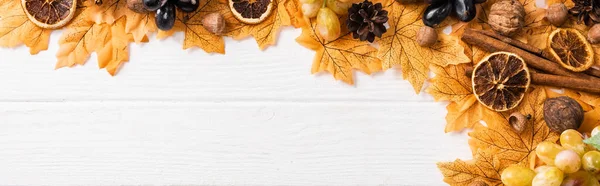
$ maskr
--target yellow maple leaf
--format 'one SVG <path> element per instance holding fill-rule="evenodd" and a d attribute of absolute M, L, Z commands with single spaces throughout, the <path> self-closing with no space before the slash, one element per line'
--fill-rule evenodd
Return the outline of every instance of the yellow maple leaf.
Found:
<path fill-rule="evenodd" d="M 15 47 L 24 44 L 30 48 L 30 54 L 36 54 L 43 50 L 47 50 L 49 41 L 49 37 L 52 30 L 42 28 L 38 27 L 32 22 L 28 18 L 21 6 L 21 0 L 0 0 L 0 9 L 3 11 L 0 14 L 0 47 Z"/>
<path fill-rule="evenodd" d="M 484 118 L 496 113 L 480 104 L 474 96 L 469 96 L 464 99 L 459 101 L 449 103 L 446 108 L 448 112 L 445 118 L 447 123 L 445 127 L 445 132 L 451 132 L 462 131 L 463 129 L 472 128 L 477 124 Z"/>
<path fill-rule="evenodd" d="M 56 55 L 57 59 L 56 68 L 67 67 L 71 67 L 75 65 L 83 65 L 89 58 L 92 52 L 94 52 L 103 41 L 102 35 L 107 32 L 105 27 L 99 24 L 96 24 L 92 21 L 86 18 L 85 11 L 82 15 L 76 16 L 66 27 L 59 41 L 59 49 Z"/>
<path fill-rule="evenodd" d="M 109 74 L 114 75 L 118 69 L 121 65 L 123 63 L 129 60 L 129 43 L 133 41 L 133 37 L 131 34 L 127 34 L 125 30 L 126 20 L 125 18 L 121 18 L 115 22 L 111 25 L 105 24 L 102 25 L 107 28 L 103 30 L 107 31 L 104 37 L 104 40 L 97 50 L 98 62 L 99 68 L 105 68 Z"/>
<path fill-rule="evenodd" d="M 487 126 L 481 125 L 475 125 L 474 130 L 469 133 L 470 138 L 469 143 L 474 153 L 481 149 L 493 149 L 498 151 L 498 155 L 501 157 L 500 161 L 507 164 L 524 163 L 536 163 L 528 161 L 533 157 L 537 144 L 543 141 L 550 141 L 555 142 L 558 138 L 558 134 L 551 131 L 547 126 L 543 118 L 543 104 L 547 96 L 546 92 L 543 87 L 531 87 L 532 91 L 527 93 L 525 97 L 518 107 L 513 110 L 494 115 L 489 115 L 483 119 Z M 517 133 L 508 123 L 508 117 L 513 112 L 518 112 L 525 115 L 531 115 L 531 119 L 528 121 L 527 126 L 521 134 Z"/>
<path fill-rule="evenodd" d="M 127 0 L 103 0 L 103 3 L 100 5 L 94 5 L 90 4 L 87 9 L 89 13 L 87 14 L 88 18 L 98 24 L 103 23 L 113 24 L 113 22 L 126 15 L 138 14 L 127 8 Z"/>
<path fill-rule="evenodd" d="M 494 155 L 498 152 L 491 150 L 480 150 L 475 153 L 473 160 L 465 161 L 458 159 L 453 162 L 447 162 L 437 163 L 438 168 L 444 176 L 444 182 L 445 182 L 452 186 L 467 186 L 476 181 L 482 181 L 490 185 L 502 185 L 501 178 L 501 171 L 509 165 L 505 164 L 502 164 L 498 156 Z"/>
<path fill-rule="evenodd" d="M 389 69 L 396 65 L 400 65 L 402 70 L 403 78 L 408 80 L 413 86 L 416 93 L 420 92 L 425 81 L 428 77 L 429 65 L 434 64 L 444 66 L 451 64 L 467 63 L 471 61 L 464 53 L 463 47 L 459 45 L 457 39 L 444 34 L 439 34 L 438 42 L 431 47 L 422 47 L 417 44 L 415 40 L 417 31 L 423 26 L 421 19 L 426 6 L 418 4 L 404 5 L 394 0 L 389 0 L 384 6 L 389 13 L 388 18 L 389 28 L 379 41 L 379 46 L 378 56 L 382 61 L 382 65 L 383 69 Z"/>
<path fill-rule="evenodd" d="M 381 70 L 381 62 L 377 57 L 377 49 L 372 46 L 367 42 L 360 41 L 352 38 L 352 34 L 348 32 L 343 34 L 333 41 L 326 41 L 317 34 L 315 19 L 308 21 L 309 26 L 302 28 L 302 34 L 295 40 L 300 44 L 305 47 L 316 51 L 311 71 L 313 74 L 324 71 L 331 72 L 335 79 L 344 81 L 349 84 L 353 84 L 353 73 L 352 69 L 357 69 L 367 74 L 370 74 Z"/>
<path fill-rule="evenodd" d="M 157 28 L 155 22 L 155 15 L 152 13 L 146 13 L 142 14 L 140 13 L 136 13 L 134 14 L 130 14 L 126 16 L 125 32 L 127 33 L 131 33 L 135 42 L 138 43 L 142 42 L 147 35 L 147 34 L 152 32 L 156 32 Z"/>
<path fill-rule="evenodd" d="M 273 5 L 273 9 L 271 14 L 264 20 L 258 24 L 244 24 L 239 32 L 231 32 L 228 30 L 227 36 L 231 36 L 235 39 L 243 39 L 251 35 L 256 41 L 260 49 L 263 50 L 272 45 L 275 44 L 279 31 L 282 26 L 287 26 L 292 24 L 290 14 L 285 6 L 288 1 L 297 1 L 295 0 L 272 0 Z M 291 6 L 296 4 L 290 3 Z M 300 20 L 294 19 L 295 22 Z M 226 0 L 220 0 L 225 2 Z"/>
<path fill-rule="evenodd" d="M 295 27 L 298 28 L 302 27 L 307 25 L 305 19 L 304 21 L 304 16 L 302 12 L 300 0 L 286 0 L 285 2 L 285 6 L 289 15 L 290 19 L 290 24 Z"/>

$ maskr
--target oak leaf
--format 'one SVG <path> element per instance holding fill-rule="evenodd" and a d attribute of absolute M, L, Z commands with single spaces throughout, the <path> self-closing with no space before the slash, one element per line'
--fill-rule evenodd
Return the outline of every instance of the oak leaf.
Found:
<path fill-rule="evenodd" d="M 50 36 L 51 30 L 38 27 L 32 22 L 28 18 L 21 6 L 21 0 L 0 0 L 0 9 L 3 13 L 0 13 L 0 47 L 15 47 L 23 44 L 30 48 L 30 54 L 36 54 L 43 50 L 47 50 Z"/>
<path fill-rule="evenodd" d="M 416 94 L 420 92 L 426 79 L 428 78 L 429 68 L 430 64 L 434 64 L 444 66 L 451 64 L 469 63 L 470 61 L 464 53 L 463 47 L 459 45 L 457 39 L 444 34 L 439 34 L 438 42 L 431 47 L 421 47 L 415 40 L 416 34 L 423 24 L 421 19 L 426 6 L 416 4 L 404 5 L 394 0 L 389 0 L 384 6 L 389 13 L 388 18 L 389 29 L 379 41 L 379 47 L 378 56 L 382 61 L 382 65 L 383 69 L 389 69 L 396 65 L 400 65 L 404 79 L 407 79 L 412 85 Z"/>
<path fill-rule="evenodd" d="M 275 44 L 280 28 L 284 26 L 292 25 L 292 19 L 288 11 L 288 7 L 292 10 L 298 9 L 298 7 L 295 8 L 291 6 L 300 6 L 294 3 L 290 3 L 287 1 L 298 1 L 296 0 L 272 0 L 273 5 L 271 14 L 266 19 L 261 22 L 257 24 L 244 24 L 239 32 L 230 32 L 226 33 L 227 36 L 231 36 L 235 39 L 243 39 L 251 35 L 256 41 L 260 49 L 263 50 L 272 45 Z M 300 26 L 301 24 L 297 18 L 293 18 L 296 26 Z M 226 0 L 220 0 L 224 3 L 226 3 Z M 290 5 L 286 7 L 286 4 Z"/>
<path fill-rule="evenodd" d="M 343 33 L 340 37 L 332 41 L 326 41 L 317 33 L 315 20 L 313 19 L 308 21 L 308 26 L 302 28 L 302 34 L 295 40 L 301 45 L 309 49 L 316 51 L 311 71 L 313 74 L 324 71 L 330 72 L 336 80 L 341 80 L 349 84 L 353 84 L 353 69 L 357 69 L 367 74 L 370 74 L 381 70 L 381 62 L 377 56 L 377 49 L 372 46 L 367 42 L 363 42 L 352 38 L 352 36 L 350 32 Z"/>

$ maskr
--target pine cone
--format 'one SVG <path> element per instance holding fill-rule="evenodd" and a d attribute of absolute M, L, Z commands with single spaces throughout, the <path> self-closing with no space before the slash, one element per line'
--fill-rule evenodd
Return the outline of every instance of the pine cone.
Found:
<path fill-rule="evenodd" d="M 578 23 L 584 23 L 589 26 L 590 26 L 596 23 L 600 23 L 600 0 L 573 0 L 573 1 L 575 5 L 573 8 L 569 9 L 569 13 L 577 17 Z"/>
<path fill-rule="evenodd" d="M 347 27 L 353 34 L 354 39 L 360 38 L 361 42 L 367 40 L 372 43 L 376 36 L 381 38 L 382 34 L 386 32 L 387 30 L 384 25 L 388 20 L 388 11 L 382 9 L 382 4 L 380 3 L 373 5 L 373 3 L 367 0 L 364 1 L 364 2 L 352 5 L 348 10 L 348 14 Z"/>

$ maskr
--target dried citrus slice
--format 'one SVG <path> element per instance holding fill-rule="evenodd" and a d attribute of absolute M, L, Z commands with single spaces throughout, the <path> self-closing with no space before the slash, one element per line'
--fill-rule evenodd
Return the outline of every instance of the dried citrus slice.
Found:
<path fill-rule="evenodd" d="M 550 53 L 552 54 L 563 67 L 568 69 L 572 71 L 579 72 L 589 69 L 593 65 L 594 61 L 594 52 L 592 46 L 580 32 L 574 29 L 561 29 L 559 28 L 551 33 L 548 40 Z"/>
<path fill-rule="evenodd" d="M 265 20 L 271 13 L 273 6 L 272 0 L 229 0 L 230 8 L 235 18 L 247 24 L 257 24 Z"/>
<path fill-rule="evenodd" d="M 59 28 L 65 25 L 73 18 L 77 4 L 77 0 L 21 0 L 22 6 L 29 19 L 35 24 L 40 27 L 48 29 L 54 29 Z"/>
<path fill-rule="evenodd" d="M 505 111 L 516 107 L 522 100 L 530 84 L 530 76 L 529 71 L 523 59 L 516 54 L 505 52 L 497 52 L 491 54 L 486 57 L 474 68 L 472 76 L 473 90 L 477 100 L 485 106 L 496 111 Z"/>

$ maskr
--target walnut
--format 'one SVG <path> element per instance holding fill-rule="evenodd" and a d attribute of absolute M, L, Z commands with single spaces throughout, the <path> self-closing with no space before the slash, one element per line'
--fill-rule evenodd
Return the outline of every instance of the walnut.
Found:
<path fill-rule="evenodd" d="M 525 11 L 523 5 L 519 1 L 515 0 L 504 0 L 496 3 L 492 5 L 488 18 L 489 24 L 493 30 L 502 35 L 511 36 L 520 31 L 524 24 Z"/>
<path fill-rule="evenodd" d="M 561 133 L 568 129 L 573 129 L 577 130 L 583 122 L 584 112 L 581 106 L 578 102 L 571 98 L 566 96 L 561 96 L 554 98 L 546 99 L 543 106 L 544 119 L 548 127 L 552 130 L 556 132 Z"/>

